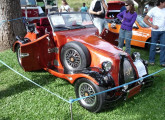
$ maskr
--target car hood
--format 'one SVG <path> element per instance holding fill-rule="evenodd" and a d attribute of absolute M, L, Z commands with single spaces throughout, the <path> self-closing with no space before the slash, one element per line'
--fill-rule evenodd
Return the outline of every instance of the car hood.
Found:
<path fill-rule="evenodd" d="M 64 39 L 64 36 L 67 42 L 72 41 L 78 41 L 84 44 L 89 50 L 94 49 L 98 51 L 103 52 L 108 54 L 115 55 L 123 54 L 126 52 L 124 52 L 108 42 L 97 36 L 95 33 L 97 30 L 96 28 L 88 28 L 84 29 L 73 30 L 65 31 L 64 33 L 64 31 L 56 33 L 57 36 L 61 36 L 62 38 L 62 35 Z"/>

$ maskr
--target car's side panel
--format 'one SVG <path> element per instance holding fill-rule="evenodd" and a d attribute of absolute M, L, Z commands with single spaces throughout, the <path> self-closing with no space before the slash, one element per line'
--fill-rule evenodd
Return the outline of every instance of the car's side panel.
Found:
<path fill-rule="evenodd" d="M 16 49 L 17 45 L 22 45 L 21 41 L 18 41 L 14 42 L 12 50 L 14 51 L 12 52 L 16 52 Z"/>
<path fill-rule="evenodd" d="M 101 51 L 97 50 L 99 51 L 93 49 L 93 51 L 90 47 L 90 52 L 91 56 L 92 60 L 91 58 L 91 63 L 90 67 L 95 67 L 102 68 L 102 63 L 106 61 L 110 61 L 112 63 L 112 67 L 110 71 L 110 73 L 115 81 L 115 85 L 118 86 L 119 84 L 119 80 L 118 82 L 119 78 L 119 74 L 116 73 L 119 73 L 119 66 L 120 62 L 119 55 L 115 54 L 117 55 L 115 56 L 108 54 L 110 55 L 106 54 L 103 54 L 106 52 Z M 114 74 L 115 73 L 117 74 Z"/>
<path fill-rule="evenodd" d="M 116 46 L 118 45 L 118 40 L 119 34 L 117 33 L 115 33 L 106 29 L 104 29 L 100 36 L 102 37 L 102 39 L 106 40 L 106 41 L 111 43 L 112 44 Z"/>
<path fill-rule="evenodd" d="M 48 62 L 49 58 L 48 60 L 49 57 L 48 52 L 48 41 L 46 37 L 49 35 L 45 35 L 41 37 L 34 41 L 24 44 L 21 45 L 21 56 L 25 55 L 25 56 L 21 58 L 21 63 L 25 71 L 32 71 L 37 70 L 48 67 L 48 65 L 47 65 L 49 61 Z"/>
<path fill-rule="evenodd" d="M 123 53 L 123 51 L 121 51 L 114 46 L 109 43 L 108 43 L 104 40 L 95 35 L 94 33 L 96 30 L 97 29 L 89 28 L 88 30 L 88 34 L 85 34 L 86 30 L 75 30 L 64 32 L 56 32 L 57 41 L 59 42 L 58 45 L 60 49 L 66 42 L 75 41 L 76 41 L 80 42 L 86 46 L 90 53 L 91 57 L 91 63 L 90 67 L 96 67 L 101 68 L 104 61 L 111 61 L 113 66 L 112 65 L 112 70 L 111 72 L 112 76 L 115 80 L 116 87 L 117 86 L 119 85 L 118 81 L 119 77 L 118 74 L 112 74 L 112 71 L 116 73 L 119 73 L 119 65 L 120 59 L 119 57 L 120 53 Z M 61 65 L 57 67 L 63 69 L 63 67 Z M 90 32 L 91 30 L 91 34 Z M 59 59 L 58 60 L 59 62 Z"/>
<path fill-rule="evenodd" d="M 55 70 L 49 69 L 44 69 L 46 70 L 53 75 L 58 76 L 56 77 L 62 78 L 68 80 L 71 84 L 75 83 L 76 80 L 80 78 L 86 78 L 90 80 L 97 85 L 99 85 L 99 83 L 93 78 L 92 77 L 85 74 L 80 73 L 74 74 L 66 74 L 54 71 Z"/>
<path fill-rule="evenodd" d="M 134 28 L 133 28 L 132 32 L 133 30 L 133 34 L 131 44 L 132 45 L 140 47 L 143 47 L 144 49 L 145 45 L 145 41 L 146 43 L 147 41 L 151 36 L 151 30 L 148 28 L 144 28 L 139 25 L 137 21 L 135 21 L 135 23 L 138 27 L 138 29 Z"/>
<path fill-rule="evenodd" d="M 27 7 L 27 16 L 30 17 L 38 17 L 39 16 L 39 12 L 37 7 Z M 21 7 L 22 12 L 22 16 L 26 16 L 26 8 L 25 7 Z"/>
<path fill-rule="evenodd" d="M 137 29 L 133 28 L 133 32 L 131 44 L 132 45 L 144 48 L 145 46 L 145 42 L 147 42 L 147 41 L 151 36 L 151 31 L 149 28 L 147 31 L 147 28 L 143 28 L 139 25 L 137 24 L 139 23 L 135 22 L 136 24 L 139 28 Z M 111 23 L 108 23 L 109 29 L 111 31 L 115 33 L 119 33 L 119 32 L 121 25 L 120 24 L 116 24 L 116 27 L 115 28 L 111 27 Z M 138 42 L 138 41 L 142 41 L 143 42 Z"/>
<path fill-rule="evenodd" d="M 37 34 L 33 32 L 27 32 L 27 33 L 24 38 L 27 38 L 31 40 L 32 41 L 37 39 Z"/>

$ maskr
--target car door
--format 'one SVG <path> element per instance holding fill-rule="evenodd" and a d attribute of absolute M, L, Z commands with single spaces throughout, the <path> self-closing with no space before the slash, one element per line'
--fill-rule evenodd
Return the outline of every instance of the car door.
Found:
<path fill-rule="evenodd" d="M 22 67 L 23 67 L 25 71 L 30 71 L 39 70 L 43 68 L 47 68 L 47 65 L 49 61 L 50 60 L 48 56 L 50 56 L 48 52 L 48 42 L 49 42 L 47 38 L 48 36 L 49 35 L 45 35 L 41 37 L 36 40 L 33 41 L 25 44 L 21 45 L 21 61 Z"/>

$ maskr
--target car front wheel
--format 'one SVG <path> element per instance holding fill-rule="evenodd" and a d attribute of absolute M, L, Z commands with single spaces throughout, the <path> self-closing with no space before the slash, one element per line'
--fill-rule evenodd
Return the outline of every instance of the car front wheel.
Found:
<path fill-rule="evenodd" d="M 99 86 L 95 84 L 91 81 L 85 78 L 82 78 L 78 80 L 75 84 L 75 90 L 76 96 L 77 98 L 86 97 L 94 94 L 105 90 L 104 88 Z M 91 112 L 97 112 L 101 111 L 104 106 L 104 103 L 106 102 L 104 102 L 106 94 L 107 93 L 104 93 L 94 96 L 86 98 L 79 100 L 80 105 L 86 109 Z"/>

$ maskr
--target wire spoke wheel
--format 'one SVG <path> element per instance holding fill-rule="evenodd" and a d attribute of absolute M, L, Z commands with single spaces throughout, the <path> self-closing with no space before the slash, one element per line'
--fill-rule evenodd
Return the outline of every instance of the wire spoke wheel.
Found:
<path fill-rule="evenodd" d="M 84 78 L 81 78 L 77 80 L 75 84 L 75 90 L 76 96 L 77 98 L 81 98 L 80 100 L 79 101 L 80 105 L 91 112 L 97 112 L 101 111 L 105 104 L 105 99 L 106 93 L 103 93 L 98 95 L 92 96 L 92 95 L 105 90 L 104 88 L 97 85 L 88 79 Z M 87 98 L 83 98 L 81 97 L 85 97 Z M 86 96 L 91 96 L 89 97 Z"/>
<path fill-rule="evenodd" d="M 80 66 L 81 62 L 81 57 L 79 53 L 74 49 L 68 49 L 66 52 L 66 60 L 68 65 L 73 68 L 78 68 Z"/>
<path fill-rule="evenodd" d="M 82 83 L 79 87 L 79 93 L 80 97 L 84 97 L 89 96 L 95 94 L 94 88 L 89 84 L 87 83 Z M 89 97 L 81 100 L 82 103 L 87 106 L 93 106 L 96 102 L 96 96 L 92 96 L 94 97 Z"/>

